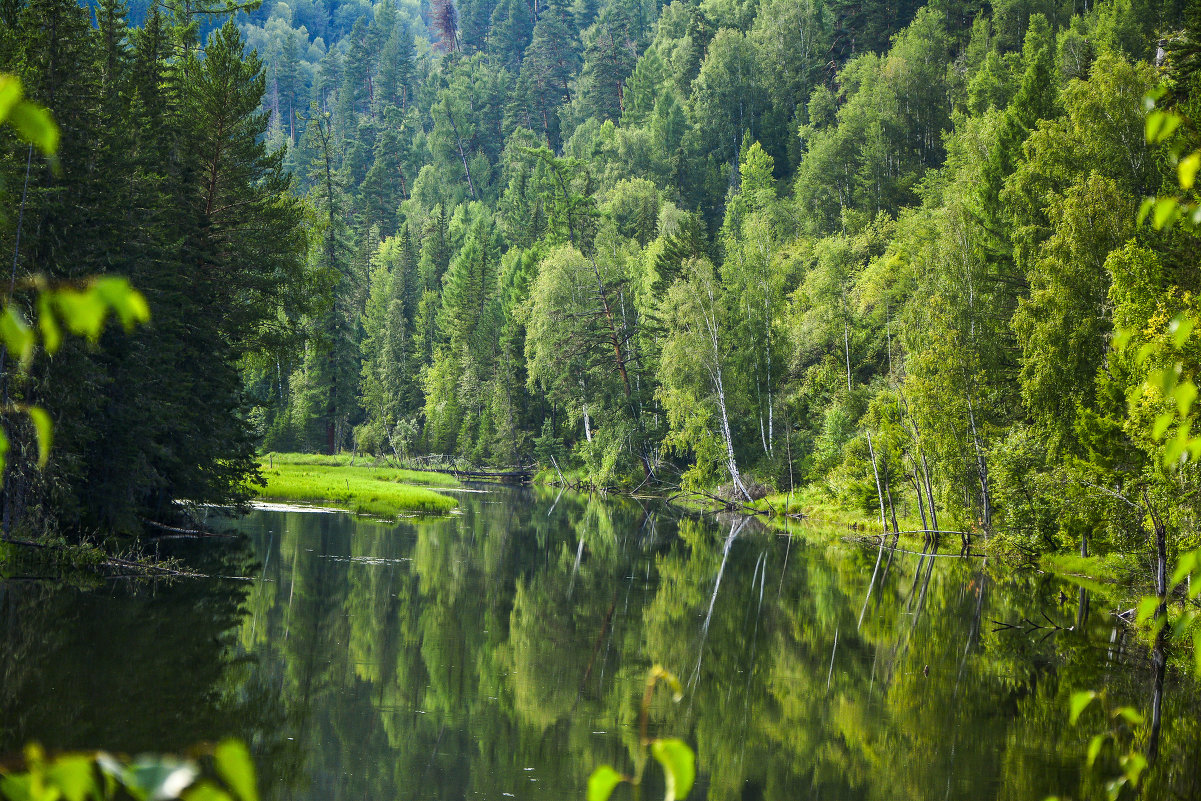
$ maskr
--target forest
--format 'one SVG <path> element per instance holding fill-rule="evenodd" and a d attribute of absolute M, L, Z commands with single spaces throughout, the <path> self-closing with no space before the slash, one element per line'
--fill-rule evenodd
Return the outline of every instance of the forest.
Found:
<path fill-rule="evenodd" d="M 1178 0 L 853 2 L 849 0 L 487 0 L 267 2 L 23 0 L 0 7 L 0 70 L 16 75 L 63 129 L 58 157 L 43 160 L 6 132 L 0 169 L 1 235 L 17 276 L 124 275 L 149 301 L 150 322 L 35 356 L 4 377 L 4 396 L 48 409 L 56 430 L 50 465 L 39 470 L 31 425 L 8 412 L 11 444 L 2 495 L 5 530 L 131 530 L 189 504 L 236 503 L 249 497 L 257 452 L 364 452 L 402 460 L 433 453 L 485 466 L 537 465 L 559 480 L 622 491 L 703 490 L 741 501 L 805 486 L 896 531 L 898 519 L 989 535 L 1011 551 L 1140 552 L 1153 534 L 1168 552 L 1195 546 L 1200 478 L 1188 454 L 1195 372 L 1198 244 L 1190 218 L 1197 87 L 1201 85 L 1201 7 Z M 1183 125 L 1148 139 L 1147 112 L 1154 104 Z M 1139 206 L 1152 197 L 1175 198 L 1147 219 Z M 1171 372 L 1171 386 L 1148 389 L 1148 375 Z"/>

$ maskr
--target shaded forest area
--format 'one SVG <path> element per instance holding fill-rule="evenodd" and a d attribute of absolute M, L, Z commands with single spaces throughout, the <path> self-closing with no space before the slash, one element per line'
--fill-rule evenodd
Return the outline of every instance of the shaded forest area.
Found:
<path fill-rule="evenodd" d="M 1190 122 L 1172 145 L 1146 145 L 1144 96 L 1167 85 L 1161 105 L 1194 120 L 1201 11 L 1183 2 L 817 2 L 813 0 L 604 0 L 267 3 L 245 12 L 212 2 L 100 3 L 84 10 L 65 0 L 5 4 L 0 63 L 56 114 L 65 133 L 59 166 L 34 164 L 25 201 L 26 149 L 5 145 L 2 169 L 7 247 L 24 217 L 18 269 L 74 275 L 120 272 L 149 297 L 153 322 L 139 333 L 71 346 L 11 378 L 12 392 L 50 408 L 59 432 L 51 469 L 39 473 L 17 453 L 5 484 L 5 519 L 29 526 L 126 527 L 169 513 L 173 501 L 216 502 L 244 497 L 254 449 L 457 455 L 479 464 L 540 463 L 597 487 L 722 487 L 733 498 L 810 484 L 845 506 L 944 528 L 998 532 L 1013 549 L 1142 552 L 1151 532 L 1168 537 L 1171 550 L 1195 545 L 1196 469 L 1165 469 L 1157 417 L 1167 402 L 1146 393 L 1140 347 L 1170 342 L 1170 356 L 1191 377 L 1197 343 L 1168 333 L 1168 320 L 1196 312 L 1198 242 L 1187 226 L 1159 230 L 1136 222 L 1142 198 L 1179 192 L 1174 153 L 1198 145 Z"/>

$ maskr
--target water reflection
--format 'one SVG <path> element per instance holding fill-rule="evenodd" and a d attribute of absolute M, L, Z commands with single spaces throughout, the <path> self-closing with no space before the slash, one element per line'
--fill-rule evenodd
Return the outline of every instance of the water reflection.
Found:
<path fill-rule="evenodd" d="M 1126 639 L 1109 615 L 1089 608 L 1088 595 L 1033 571 L 1019 572 L 981 560 L 901 553 L 845 543 L 803 528 L 786 537 L 741 518 L 695 519 L 629 501 L 525 490 L 462 496 L 462 515 L 387 525 L 340 515 L 261 511 L 241 523 L 261 566 L 253 582 L 183 582 L 155 592 L 108 587 L 89 591 L 2 584 L 5 686 L 0 695 L 5 749 L 33 736 L 56 745 L 104 744 L 131 749 L 168 747 L 230 733 L 248 738 L 265 772 L 268 796 L 277 799 L 581 798 L 584 778 L 601 761 L 629 771 L 637 753 L 637 700 L 649 665 L 663 663 L 686 680 L 684 703 L 655 702 L 652 728 L 683 736 L 698 748 L 697 799 L 1042 798 L 1048 794 L 1101 798 L 1103 776 L 1081 770 L 1088 732 L 1066 726 L 1067 697 L 1078 688 L 1107 686 L 1114 698 L 1148 706 L 1156 674 L 1147 649 Z M 1147 797 L 1198 797 L 1197 776 L 1188 758 L 1200 745 L 1196 690 L 1168 670 L 1158 763 Z"/>

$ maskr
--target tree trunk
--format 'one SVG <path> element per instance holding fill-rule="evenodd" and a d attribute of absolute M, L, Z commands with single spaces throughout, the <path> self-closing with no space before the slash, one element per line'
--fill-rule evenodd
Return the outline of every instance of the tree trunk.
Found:
<path fill-rule="evenodd" d="M 849 334 L 847 321 L 844 318 L 844 346 L 846 369 L 846 373 L 848 392 L 852 391 L 852 385 L 851 370 L 849 354 Z"/>
<path fill-rule="evenodd" d="M 867 442 L 869 449 L 878 496 L 880 511 L 880 518 L 883 533 L 887 533 L 888 529 L 886 521 L 884 494 L 882 489 L 881 480 L 870 432 L 865 432 Z"/>
<path fill-rule="evenodd" d="M 977 471 L 981 489 L 982 512 L 983 524 L 985 531 L 991 531 L 991 501 L 987 465 L 980 440 L 974 415 L 973 406 L 969 395 L 967 400 L 971 430 L 976 457 Z"/>
<path fill-rule="evenodd" d="M 727 453 L 727 465 L 735 488 L 747 501 L 751 500 L 748 492 L 742 482 L 738 468 L 732 443 L 732 436 L 729 424 L 720 364 L 717 364 L 715 375 L 715 385 L 721 417 L 722 431 Z M 714 347 L 716 351 L 716 342 L 714 338 Z"/>
<path fill-rule="evenodd" d="M 929 503 L 930 511 L 931 527 L 935 533 L 935 545 L 937 546 L 939 526 L 935 503 L 927 460 L 923 451 L 921 455 L 923 478 Z"/>
<path fill-rule="evenodd" d="M 894 535 L 894 542 L 899 533 L 899 529 L 890 488 L 888 464 L 885 462 L 882 472 L 882 478 Z"/>
<path fill-rule="evenodd" d="M 478 200 L 474 187 L 469 168 L 462 145 L 462 140 L 458 131 L 453 115 L 448 107 L 446 110 L 447 117 L 451 124 L 455 136 L 457 152 L 464 167 L 466 177 L 473 200 Z"/>
<path fill-rule="evenodd" d="M 774 451 L 774 403 L 772 379 L 772 350 L 770 292 L 769 286 L 764 286 L 764 332 L 766 372 L 766 383 L 768 414 L 767 438 L 769 454 Z"/>
<path fill-rule="evenodd" d="M 919 513 L 921 517 L 923 529 L 928 532 L 930 530 L 923 500 L 923 491 L 920 483 L 916 460 L 913 461 L 913 473 L 912 478 L 919 506 Z"/>
<path fill-rule="evenodd" d="M 627 370 L 626 359 L 621 347 L 622 339 L 619 333 L 609 296 L 608 289 L 599 270 L 594 254 L 590 253 L 587 256 L 595 277 L 603 313 L 608 324 L 608 335 L 615 354 L 615 363 L 622 381 L 624 392 L 634 421 L 640 433 L 642 426 L 638 407 L 635 401 Z M 547 164 L 552 170 L 563 194 L 565 204 L 567 208 L 569 243 L 578 248 L 574 231 L 574 226 L 570 212 L 570 200 L 568 188 L 557 166 L 552 160 Z M 640 448 L 638 455 L 644 471 L 644 478 L 652 476 L 650 461 L 644 449 Z"/>

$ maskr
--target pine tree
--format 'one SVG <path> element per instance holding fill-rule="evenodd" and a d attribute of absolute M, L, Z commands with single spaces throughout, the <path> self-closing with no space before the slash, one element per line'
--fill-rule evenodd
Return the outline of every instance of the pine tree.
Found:
<path fill-rule="evenodd" d="M 527 0 L 499 0 L 493 12 L 487 42 L 487 52 L 495 58 L 501 67 L 514 73 L 518 72 L 525 52 L 531 41 L 534 27 L 534 12 Z"/>
<path fill-rule="evenodd" d="M 374 87 L 373 83 L 375 76 L 373 56 L 369 43 L 368 23 L 365 14 L 357 19 L 348 38 L 350 43 L 343 65 L 339 103 L 345 104 L 351 113 L 364 114 L 374 114 Z"/>
<path fill-rule="evenodd" d="M 637 61 L 637 44 L 633 21 L 628 8 L 620 1 L 606 6 L 596 24 L 585 33 L 584 59 L 580 77 L 583 106 L 590 115 L 602 119 L 620 119 L 624 108 L 625 83 Z"/>
<path fill-rule="evenodd" d="M 622 122 L 628 125 L 636 125 L 645 121 L 655 106 L 658 98 L 664 95 L 664 85 L 668 77 L 668 72 L 657 49 L 653 47 L 648 49 L 638 60 L 632 73 L 626 82 L 623 93 Z"/>
<path fill-rule="evenodd" d="M 575 33 L 563 8 L 555 2 L 542 13 L 534 27 L 531 41 L 525 52 L 519 77 L 518 95 L 525 112 L 527 127 L 542 131 L 552 149 L 557 149 L 559 141 L 559 121 L 556 109 L 563 103 L 571 101 L 570 82 L 576 71 L 578 62 Z"/>
<path fill-rule="evenodd" d="M 380 56 L 379 73 L 377 82 L 379 102 L 388 106 L 393 106 L 405 109 L 412 98 L 414 74 L 414 42 L 408 25 L 402 25 L 389 37 Z"/>
<path fill-rule="evenodd" d="M 396 129 L 389 127 L 384 129 L 375 146 L 374 159 L 362 182 L 361 191 L 363 196 L 364 218 L 363 222 L 365 227 L 377 226 L 382 236 L 388 237 L 395 231 L 397 210 L 402 199 L 403 173 L 403 150 L 401 135 Z"/>

